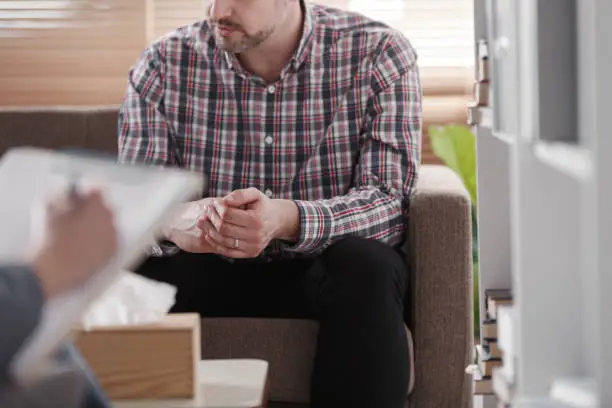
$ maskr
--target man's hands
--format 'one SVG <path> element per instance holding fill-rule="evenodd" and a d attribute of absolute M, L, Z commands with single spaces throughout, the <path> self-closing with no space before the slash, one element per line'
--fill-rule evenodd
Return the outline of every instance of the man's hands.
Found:
<path fill-rule="evenodd" d="M 113 215 L 111 211 L 106 205 L 99 191 L 93 191 L 82 195 L 77 198 L 61 197 L 49 204 L 46 210 L 46 225 L 40 227 L 45 229 L 45 240 L 31 261 L 31 266 L 38 277 L 47 298 L 51 298 L 57 295 L 74 288 L 85 282 L 110 260 L 114 255 L 117 248 L 117 238 Z"/>
<path fill-rule="evenodd" d="M 173 221 L 161 233 L 185 252 L 200 253 L 214 253 L 233 258 L 253 258 L 258 256 L 273 239 L 296 240 L 299 234 L 299 214 L 295 202 L 287 200 L 272 200 L 255 188 L 234 191 L 224 198 L 207 198 L 185 204 Z"/>
<path fill-rule="evenodd" d="M 163 229 L 162 234 L 165 238 L 172 242 L 184 251 L 194 253 L 215 253 L 214 248 L 204 239 L 204 235 L 199 225 L 200 222 L 206 223 L 206 212 L 209 205 L 213 202 L 213 198 L 207 198 L 184 204 L 170 224 Z"/>
<path fill-rule="evenodd" d="M 273 200 L 255 188 L 235 191 L 222 199 L 215 199 L 208 203 L 205 213 L 198 224 L 202 231 L 204 240 L 213 248 L 216 253 L 233 258 L 253 258 L 258 256 L 268 245 L 274 239 L 297 240 L 299 233 L 299 215 L 297 207 L 294 202 L 287 200 Z"/>

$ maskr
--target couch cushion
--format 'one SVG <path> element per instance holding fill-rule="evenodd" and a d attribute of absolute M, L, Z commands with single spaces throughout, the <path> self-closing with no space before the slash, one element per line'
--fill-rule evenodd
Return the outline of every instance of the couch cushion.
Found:
<path fill-rule="evenodd" d="M 310 375 L 314 358 L 318 325 L 315 321 L 291 319 L 234 318 L 204 318 L 201 325 L 202 343 L 202 359 L 219 358 L 259 358 L 269 362 L 269 399 L 274 401 L 295 402 L 308 402 L 309 396 Z"/>
<path fill-rule="evenodd" d="M 316 348 L 318 325 L 315 321 L 291 319 L 240 318 L 203 318 L 201 327 L 203 359 L 226 358 L 259 358 L 269 362 L 269 400 L 297 403 L 307 403 L 309 399 L 310 377 Z M 414 370 L 413 357 L 411 352 L 411 387 Z M 412 342 L 410 332 L 408 331 L 410 344 Z"/>
<path fill-rule="evenodd" d="M 23 108 L 0 108 L 0 156 L 9 148 L 20 146 L 29 146 L 52 149 L 63 148 L 81 148 L 116 154 L 117 148 L 117 121 L 118 109 L 115 105 L 107 107 L 91 107 L 85 108 L 65 107 Z"/>

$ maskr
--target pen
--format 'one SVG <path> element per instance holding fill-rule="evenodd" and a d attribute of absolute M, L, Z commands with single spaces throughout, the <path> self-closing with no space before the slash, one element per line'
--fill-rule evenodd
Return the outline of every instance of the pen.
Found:
<path fill-rule="evenodd" d="M 68 199 L 71 209 L 75 209 L 79 204 L 81 200 L 81 196 L 78 189 L 78 181 L 73 179 L 69 184 L 68 189 Z"/>

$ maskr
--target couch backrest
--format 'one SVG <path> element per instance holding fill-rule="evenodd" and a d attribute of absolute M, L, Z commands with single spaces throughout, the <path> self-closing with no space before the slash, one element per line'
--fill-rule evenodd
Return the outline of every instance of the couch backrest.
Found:
<path fill-rule="evenodd" d="M 59 148 L 68 147 L 92 149 L 113 154 L 117 153 L 117 118 L 119 106 L 105 106 L 103 107 L 82 107 L 0 108 L 0 156 L 9 148 L 19 146 L 31 146 L 47 148 Z M 448 123 L 463 123 L 465 114 L 465 97 L 456 98 L 456 103 L 446 103 L 445 96 L 433 95 L 425 99 L 423 131 L 422 164 L 440 163 L 438 159 L 433 155 L 427 134 L 428 127 L 432 125 L 440 125 Z"/>
<path fill-rule="evenodd" d="M 63 148 L 78 148 L 91 149 L 102 152 L 116 154 L 117 150 L 117 126 L 118 106 L 108 106 L 106 107 L 55 107 L 33 108 L 6 108 L 0 109 L 0 155 L 4 154 L 7 149 L 20 146 L 29 146 L 54 149 Z"/>

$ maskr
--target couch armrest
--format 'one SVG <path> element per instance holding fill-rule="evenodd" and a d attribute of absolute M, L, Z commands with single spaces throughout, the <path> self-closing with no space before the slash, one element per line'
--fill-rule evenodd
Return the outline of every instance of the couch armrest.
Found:
<path fill-rule="evenodd" d="M 472 228 L 470 198 L 459 177 L 446 166 L 424 165 L 421 169 L 416 190 L 410 205 L 408 234 L 409 260 L 411 267 L 410 310 L 415 346 L 415 388 L 410 400 L 411 407 L 421 408 L 430 407 L 465 407 L 471 405 L 471 379 L 465 372 L 465 367 L 470 364 L 473 346 Z"/>

